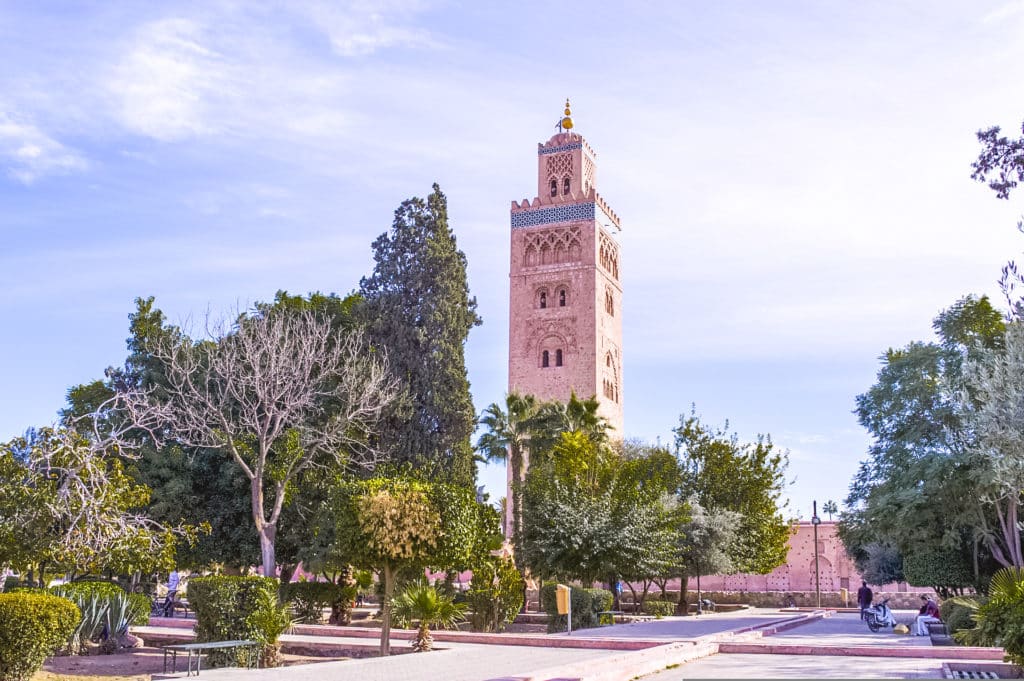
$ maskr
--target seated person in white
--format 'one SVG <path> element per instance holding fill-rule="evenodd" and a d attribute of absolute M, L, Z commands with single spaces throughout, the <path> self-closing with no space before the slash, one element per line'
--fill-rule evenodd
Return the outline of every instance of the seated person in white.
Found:
<path fill-rule="evenodd" d="M 921 598 L 924 603 L 921 608 L 915 622 L 914 629 L 914 635 L 922 636 L 929 635 L 928 626 L 929 623 L 940 622 L 938 606 L 934 599 L 922 594 Z"/>

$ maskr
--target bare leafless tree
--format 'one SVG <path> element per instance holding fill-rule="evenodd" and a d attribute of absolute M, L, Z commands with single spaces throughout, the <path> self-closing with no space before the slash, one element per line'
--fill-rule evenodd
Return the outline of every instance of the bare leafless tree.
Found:
<path fill-rule="evenodd" d="M 252 515 L 260 541 L 264 576 L 275 575 L 275 539 L 287 489 L 302 470 L 332 462 L 343 466 L 373 467 L 380 456 L 368 443 L 383 409 L 394 399 L 399 389 L 382 354 L 368 349 L 360 331 L 334 331 L 329 321 L 310 311 L 270 310 L 240 317 L 230 329 L 214 332 L 209 342 L 171 342 L 151 349 L 153 357 L 163 364 L 166 381 L 151 390 L 118 396 L 120 419 L 149 431 L 156 442 L 227 451 L 250 481 Z"/>

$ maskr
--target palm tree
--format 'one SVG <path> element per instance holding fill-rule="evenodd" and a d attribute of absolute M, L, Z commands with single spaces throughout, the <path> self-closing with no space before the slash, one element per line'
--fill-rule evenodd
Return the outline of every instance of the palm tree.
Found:
<path fill-rule="evenodd" d="M 505 502 L 510 508 L 510 518 L 506 517 L 507 528 L 513 538 L 521 529 L 521 487 L 527 463 L 529 445 L 535 430 L 539 404 L 533 395 L 522 395 L 513 391 L 506 395 L 504 407 L 496 402 L 485 409 L 479 421 L 487 430 L 480 436 L 476 448 L 489 461 L 504 461 L 510 465 L 513 483 L 511 492 L 512 498 Z"/>
<path fill-rule="evenodd" d="M 416 636 L 411 647 L 417 652 L 426 652 L 431 650 L 433 641 L 430 631 L 430 626 L 439 626 L 443 628 L 452 628 L 465 619 L 465 605 L 453 603 L 452 597 L 438 592 L 434 587 L 421 580 L 411 584 L 393 600 L 393 616 L 405 626 L 415 620 L 419 622 Z"/>
<path fill-rule="evenodd" d="M 833 520 L 832 519 L 832 515 L 838 513 L 838 508 L 835 502 L 830 500 L 823 504 L 822 508 L 823 512 L 827 513 L 829 517 L 829 521 Z"/>

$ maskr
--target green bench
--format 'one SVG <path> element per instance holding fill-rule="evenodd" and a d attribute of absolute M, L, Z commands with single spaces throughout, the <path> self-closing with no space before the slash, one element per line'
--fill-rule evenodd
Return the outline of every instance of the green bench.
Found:
<path fill-rule="evenodd" d="M 163 663 L 163 670 L 166 675 L 168 668 L 168 660 L 170 656 L 171 666 L 171 673 L 176 673 L 176 656 L 177 652 L 187 653 L 187 676 L 191 676 L 193 667 L 192 661 L 195 657 L 195 676 L 199 675 L 201 668 L 201 656 L 203 652 L 213 650 L 223 650 L 235 648 L 249 648 L 248 666 L 258 668 L 259 664 L 259 642 L 251 640 L 235 640 L 231 641 L 211 642 L 202 642 L 183 644 L 172 644 L 163 647 L 164 658 Z"/>

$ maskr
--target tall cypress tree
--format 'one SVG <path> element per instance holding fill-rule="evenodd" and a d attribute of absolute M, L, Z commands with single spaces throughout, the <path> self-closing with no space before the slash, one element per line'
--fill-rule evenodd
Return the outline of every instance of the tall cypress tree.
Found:
<path fill-rule="evenodd" d="M 465 364 L 464 348 L 470 329 L 482 322 L 476 312 L 476 299 L 469 294 L 465 254 L 457 248 L 455 237 L 448 224 L 447 199 L 436 183 L 426 200 L 417 197 L 404 201 L 396 211 L 391 231 L 381 235 L 373 244 L 375 267 L 373 274 L 361 281 L 365 319 L 373 344 L 386 350 L 393 372 L 402 380 L 407 394 L 389 414 L 380 427 L 380 448 L 393 462 L 409 462 L 427 472 L 432 478 L 463 485 L 475 484 L 475 465 L 470 440 L 476 421 Z"/>

